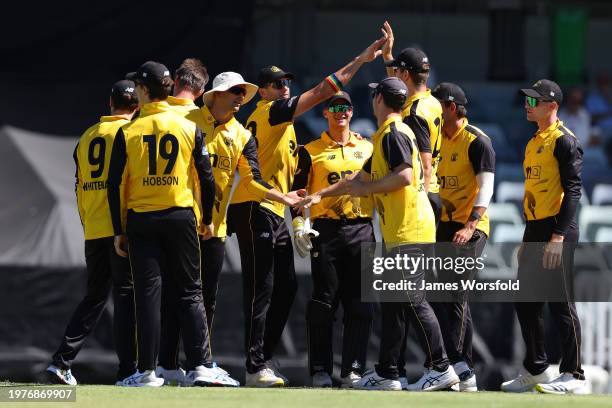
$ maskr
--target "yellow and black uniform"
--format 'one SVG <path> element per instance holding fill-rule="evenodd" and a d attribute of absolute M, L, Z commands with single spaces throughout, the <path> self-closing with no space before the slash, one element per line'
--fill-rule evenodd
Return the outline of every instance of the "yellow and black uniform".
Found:
<path fill-rule="evenodd" d="M 482 172 L 495 172 L 495 154 L 489 137 L 476 127 L 469 124 L 465 117 L 462 124 L 454 135 L 445 139 L 441 149 L 441 159 L 438 166 L 438 178 L 440 186 L 440 195 L 442 207 L 441 223 L 455 222 L 460 224 L 462 229 L 472 211 L 474 203 L 479 191 L 476 175 Z M 481 217 L 476 228 L 489 236 L 489 218 L 486 211 Z"/>
<path fill-rule="evenodd" d="M 379 180 L 393 172 L 399 166 L 406 165 L 412 169 L 412 182 L 408 185 L 390 193 L 374 194 L 374 205 L 379 214 L 381 232 L 389 254 L 411 252 L 415 249 L 427 256 L 432 256 L 431 244 L 435 242 L 435 218 L 424 187 L 424 179 L 420 157 L 415 136 L 410 127 L 403 123 L 399 114 L 384 121 L 372 138 L 374 148 L 372 156 L 363 167 L 363 171 L 371 175 L 372 180 Z M 426 356 L 425 366 L 441 372 L 448 370 L 449 362 L 444 349 L 439 323 L 430 305 L 418 290 L 417 295 L 411 296 L 408 302 L 381 302 L 383 318 L 379 360 L 376 370 L 381 377 L 397 380 L 400 369 L 400 354 L 408 322 L 413 324 L 421 346 Z M 418 270 L 411 276 L 419 289 L 425 274 L 425 270 Z"/>
<path fill-rule="evenodd" d="M 338 196 L 325 198 L 310 208 L 310 217 L 313 221 L 313 228 L 321 234 L 312 240 L 311 261 L 313 292 L 307 308 L 309 367 L 311 375 L 317 372 L 324 371 L 331 375 L 333 367 L 332 336 L 334 315 L 338 305 L 341 301 L 344 313 L 344 325 L 341 376 L 346 377 L 352 370 L 363 375 L 367 354 L 367 348 L 373 315 L 372 304 L 360 302 L 361 243 L 375 241 L 371 219 L 373 210 L 371 197 Z M 371 155 L 373 148 L 371 143 L 352 131 L 346 144 L 341 145 L 331 138 L 327 132 L 322 132 L 321 137 L 299 148 L 298 166 L 292 190 L 305 188 L 310 192 L 320 191 L 348 176 L 357 174 Z"/>
<path fill-rule="evenodd" d="M 272 358 L 273 352 L 280 340 L 297 289 L 291 237 L 284 219 L 284 205 L 257 196 L 247 187 L 253 180 L 241 178 L 230 201 L 228 212 L 228 227 L 231 232 L 236 232 L 239 244 L 244 287 L 245 345 L 247 352 L 247 371 L 252 374 L 266 367 L 265 362 Z M 260 100 L 255 110 L 248 119 L 246 127 L 255 137 L 262 178 L 271 186 L 283 193 L 287 193 L 292 184 L 297 163 L 298 148 L 293 123 L 293 117 L 300 96 L 272 101 Z"/>
<path fill-rule="evenodd" d="M 133 297 L 133 289 L 128 261 L 115 253 L 113 239 L 114 235 L 107 198 L 107 178 L 112 146 L 117 130 L 130 121 L 122 116 L 102 116 L 99 123 L 92 126 L 83 133 L 74 151 L 73 157 L 76 165 L 76 191 L 78 208 L 85 234 L 85 257 L 88 275 L 86 294 L 75 310 L 67 327 L 61 343 L 51 359 L 54 365 L 65 370 L 69 369 L 88 336 L 95 327 L 104 310 L 112 289 L 115 312 L 113 316 L 114 328 L 113 335 L 119 362 L 118 380 L 122 380 L 136 371 L 135 324 Z"/>
<path fill-rule="evenodd" d="M 183 116 L 185 116 L 192 111 L 200 109 L 199 108 L 192 99 L 186 98 L 180 98 L 172 96 L 168 96 L 166 102 L 171 106 L 172 106 L 175 112 Z"/>
<path fill-rule="evenodd" d="M 146 103 L 141 108 L 139 118 L 119 129 L 114 141 L 109 173 L 108 197 L 115 235 L 121 234 L 119 186 L 124 172 L 127 186 L 125 200 L 128 210 L 127 225 L 130 259 L 134 278 L 138 339 L 138 367 L 141 372 L 155 369 L 157 361 L 158 343 L 150 340 L 160 337 L 160 292 L 162 280 L 171 279 L 177 288 L 177 309 L 179 314 L 187 359 L 187 369 L 192 370 L 197 366 L 210 363 L 207 328 L 201 290 L 199 245 L 193 208 L 196 202 L 190 182 L 191 168 L 196 167 L 202 193 L 203 223 L 211 224 L 214 195 L 214 182 L 210 161 L 201 130 L 192 122 L 175 113 L 166 101 Z"/>
<path fill-rule="evenodd" d="M 544 304 L 542 297 L 548 295 L 554 301 L 548 301 L 549 308 L 559 322 L 562 341 L 560 372 L 572 373 L 575 378 L 584 379 L 580 358 L 581 329 L 575 305 L 571 298 L 572 291 L 574 250 L 579 237 L 579 231 L 576 222 L 576 212 L 581 195 L 582 147 L 573 133 L 558 120 L 547 129 L 538 131 L 526 145 L 524 164 L 525 185 L 524 212 L 527 220 L 523 240 L 526 244 L 519 260 L 518 277 L 521 281 L 521 291 L 525 283 L 530 286 L 537 297 L 528 302 L 515 304 L 518 317 L 526 345 L 525 368 L 533 375 L 539 374 L 548 368 L 544 337 L 545 330 L 543 314 Z M 542 245 L 533 244 L 550 242 L 552 234 L 564 235 L 562 262 L 560 267 L 552 270 L 542 269 Z"/>
<path fill-rule="evenodd" d="M 225 254 L 226 222 L 227 208 L 236 171 L 240 174 L 241 179 L 245 180 L 244 186 L 255 196 L 262 200 L 271 187 L 261 179 L 257 154 L 257 147 L 254 137 L 233 117 L 227 122 L 220 124 L 216 122 L 207 105 L 188 112 L 185 117 L 195 123 L 202 131 L 211 163 L 215 184 L 215 197 L 213 209 L 213 237 L 200 242 L 201 258 L 206 261 L 202 265 L 203 296 L 209 330 L 212 332 L 212 325 L 214 316 L 219 275 L 222 269 Z M 161 366 L 167 369 L 173 369 L 177 364 L 176 360 L 179 341 L 178 324 L 177 319 L 166 319 L 168 324 L 162 324 L 162 337 L 159 360 Z"/>
<path fill-rule="evenodd" d="M 426 91 L 415 93 L 409 97 L 402 111 L 402 115 L 404 123 L 408 124 L 415 135 L 419 153 L 432 153 L 432 168 L 428 195 L 438 223 L 440 216 L 441 206 L 439 200 L 439 181 L 437 177 L 438 164 L 440 160 L 440 154 L 442 142 L 442 109 L 439 101 L 431 95 L 431 90 L 427 89 Z"/>
<path fill-rule="evenodd" d="M 483 172 L 495 173 L 495 154 L 489 137 L 476 127 L 469 124 L 467 118 L 463 118 L 461 125 L 453 135 L 444 138 L 441 149 L 441 157 L 438 168 L 438 176 L 442 206 L 442 217 L 436 233 L 437 242 L 451 243 L 456 232 L 463 229 L 472 212 L 479 190 L 476 176 Z M 439 319 L 449 360 L 453 364 L 463 361 L 473 369 L 472 347 L 473 325 L 466 291 L 457 290 L 453 302 L 436 302 L 432 304 Z M 489 232 L 489 219 L 486 210 L 478 222 L 474 233 L 466 245 L 458 246 L 452 244 L 438 245 L 436 255 L 444 259 L 458 257 L 476 259 L 482 255 Z M 455 271 L 442 268 L 438 270 L 439 282 L 456 282 L 461 289 L 461 281 L 473 279 L 477 268 L 468 269 L 460 276 Z"/>

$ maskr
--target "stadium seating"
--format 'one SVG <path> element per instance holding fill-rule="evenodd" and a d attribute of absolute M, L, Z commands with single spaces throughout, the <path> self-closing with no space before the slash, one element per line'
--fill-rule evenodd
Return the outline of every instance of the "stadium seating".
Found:
<path fill-rule="evenodd" d="M 524 183 L 516 181 L 503 181 L 498 184 L 496 191 L 496 201 L 499 203 L 514 203 L 521 207 L 522 203 L 524 194 Z"/>
<path fill-rule="evenodd" d="M 592 197 L 592 201 L 591 199 L 593 205 L 612 205 L 612 185 L 608 184 L 596 184 L 593 190 Z"/>
<path fill-rule="evenodd" d="M 591 242 L 595 241 L 597 232 L 598 229 L 603 226 L 608 226 L 612 227 L 612 206 L 600 206 L 591 205 L 587 206 L 583 206 L 580 211 L 578 219 L 579 219 L 579 225 L 580 229 L 581 241 L 587 242 Z"/>

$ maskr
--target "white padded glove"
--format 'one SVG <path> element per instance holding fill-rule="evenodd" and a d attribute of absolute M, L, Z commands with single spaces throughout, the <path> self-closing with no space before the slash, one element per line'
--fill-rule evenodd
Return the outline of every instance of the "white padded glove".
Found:
<path fill-rule="evenodd" d="M 299 255 L 303 258 L 307 257 L 309 253 L 312 248 L 311 238 L 315 238 L 319 236 L 319 232 L 311 228 L 309 218 L 304 219 L 303 217 L 299 216 L 294 218 L 292 223 L 293 227 L 294 235 L 294 241 L 295 247 Z"/>

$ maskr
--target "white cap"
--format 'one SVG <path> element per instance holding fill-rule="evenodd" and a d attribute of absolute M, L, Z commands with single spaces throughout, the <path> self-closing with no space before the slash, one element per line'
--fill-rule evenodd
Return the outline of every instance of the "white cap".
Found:
<path fill-rule="evenodd" d="M 247 91 L 244 100 L 244 104 L 248 103 L 255 95 L 258 89 L 258 86 L 248 82 L 244 81 L 243 77 L 239 73 L 231 72 L 224 72 L 217 75 L 214 79 L 212 89 L 203 94 L 203 102 L 208 105 L 214 92 L 221 92 L 226 91 L 235 86 L 240 85 L 244 85 Z"/>

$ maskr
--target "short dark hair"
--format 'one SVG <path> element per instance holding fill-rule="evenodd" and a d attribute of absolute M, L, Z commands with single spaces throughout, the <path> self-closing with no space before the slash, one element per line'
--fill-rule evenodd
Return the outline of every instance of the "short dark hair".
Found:
<path fill-rule="evenodd" d="M 118 110 L 127 110 L 131 111 L 135 110 L 138 106 L 138 98 L 136 93 L 132 93 L 124 92 L 120 93 L 114 92 L 111 95 L 111 104 L 113 109 Z"/>
<path fill-rule="evenodd" d="M 467 110 L 465 106 L 463 105 L 456 104 L 456 113 L 458 118 L 463 118 L 467 117 Z M 449 107 L 451 103 L 455 103 L 454 102 L 446 101 L 442 103 L 444 103 L 446 107 Z"/>
<path fill-rule="evenodd" d="M 384 104 L 391 109 L 396 113 L 400 113 L 405 103 L 405 99 L 402 101 L 400 100 L 395 96 L 385 94 L 381 94 L 383 99 Z"/>
<path fill-rule="evenodd" d="M 427 80 L 429 76 L 429 71 L 424 72 L 420 72 L 408 71 L 410 77 L 413 83 L 418 86 L 423 85 L 425 85 Z"/>
<path fill-rule="evenodd" d="M 164 77 L 161 84 L 157 83 L 148 83 L 136 81 L 137 84 L 140 84 L 148 89 L 149 93 L 149 100 L 165 100 L 171 93 L 173 84 L 173 80 L 169 77 Z"/>
<path fill-rule="evenodd" d="M 186 88 L 194 92 L 202 92 L 209 80 L 209 76 L 206 68 L 200 60 L 195 58 L 186 58 L 175 72 L 175 77 L 176 81 L 175 86 L 182 88 Z"/>

